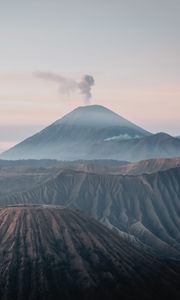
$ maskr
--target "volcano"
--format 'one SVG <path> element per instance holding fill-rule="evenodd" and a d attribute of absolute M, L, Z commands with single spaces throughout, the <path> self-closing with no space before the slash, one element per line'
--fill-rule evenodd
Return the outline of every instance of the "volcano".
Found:
<path fill-rule="evenodd" d="M 38 133 L 20 143 L 2 154 L 0 158 L 7 159 L 32 159 L 53 158 L 63 160 L 89 159 L 91 155 L 91 149 L 93 146 L 113 137 L 117 137 L 120 139 L 143 137 L 149 134 L 148 132 L 123 118 L 109 109 L 99 105 L 92 105 L 77 108 Z"/>
<path fill-rule="evenodd" d="M 179 262 L 171 260 L 161 260 L 152 255 L 129 244 L 114 233 L 93 219 L 89 218 L 79 212 L 55 207 L 41 206 L 29 207 L 13 207 L 0 209 L 0 237 L 1 243 L 0 254 L 1 258 L 0 263 L 0 299 L 13 300 L 35 300 L 39 299 L 46 300 L 56 300 L 60 299 L 67 300 L 84 299 L 107 300 L 109 299 L 116 300 L 121 298 L 126 299 L 163 299 L 167 298 L 178 299 L 180 291 L 179 284 L 180 267 Z"/>
<path fill-rule="evenodd" d="M 22 159 L 54 159 L 70 161 L 82 159 L 86 160 L 95 159 L 111 159 L 123 161 L 137 161 L 141 160 L 161 157 L 166 158 L 176 157 L 180 156 L 180 140 L 164 133 L 152 134 L 141 128 L 110 110 L 100 105 L 91 105 L 89 106 L 79 107 L 55 122 L 43 130 L 15 146 L 2 154 L 0 158 L 13 160 Z"/>

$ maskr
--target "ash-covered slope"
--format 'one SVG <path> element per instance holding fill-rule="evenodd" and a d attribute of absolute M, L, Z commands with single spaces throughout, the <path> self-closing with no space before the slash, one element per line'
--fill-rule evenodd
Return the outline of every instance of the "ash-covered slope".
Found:
<path fill-rule="evenodd" d="M 22 191 L 26 191 L 42 183 L 48 179 L 53 177 L 62 170 L 67 169 L 82 170 L 88 172 L 102 173 L 117 172 L 121 166 L 126 164 L 127 162 L 114 161 L 110 160 L 86 161 L 72 161 L 66 162 L 54 160 L 24 160 L 12 161 L 0 160 L 0 196 L 9 194 L 15 192 Z"/>
<path fill-rule="evenodd" d="M 104 223 L 111 229 L 118 230 L 120 235 L 126 236 L 128 238 L 135 237 L 146 245 L 151 247 L 162 254 L 169 255 L 179 255 L 180 247 L 180 168 L 171 169 L 151 174 L 145 174 L 134 176 L 126 175 L 98 174 L 72 170 L 61 170 L 59 174 L 29 191 L 0 196 L 0 201 L 1 205 L 5 205 L 27 203 L 35 203 L 54 204 L 79 209 Z"/>
<path fill-rule="evenodd" d="M 105 139 L 104 141 L 94 144 L 91 150 L 91 158 L 104 158 L 115 159 L 134 162 L 141 160 L 145 160 L 159 158 L 171 158 L 180 156 L 180 140 L 169 135 L 165 133 L 159 133 L 155 134 L 149 135 L 143 137 L 139 137 L 132 139 L 119 140 L 117 139 Z"/>
<path fill-rule="evenodd" d="M 98 105 L 90 105 L 92 106 L 79 107 L 40 132 L 22 142 L 16 146 L 5 152 L 0 157 L 4 159 L 26 159 L 33 158 L 37 159 L 46 158 L 66 160 L 85 159 L 91 159 L 91 148 L 94 144 L 102 142 L 107 139 L 115 136 L 121 139 L 128 138 L 141 137 L 150 133 L 123 118 L 105 107 Z"/>
<path fill-rule="evenodd" d="M 150 174 L 161 170 L 165 170 L 176 167 L 180 166 L 180 158 L 175 158 L 173 159 L 158 159 L 141 161 L 136 163 L 131 163 L 112 160 L 107 160 L 71 161 L 67 162 L 51 160 L 30 160 L 10 161 L 0 160 L 0 198 L 2 201 L 9 196 L 14 193 L 19 192 L 28 191 L 38 187 L 49 180 L 54 179 L 57 175 L 66 170 L 70 170 L 81 171 L 81 172 L 98 174 L 129 175 Z"/>
<path fill-rule="evenodd" d="M 125 174 L 133 175 L 144 174 L 148 174 L 155 173 L 159 171 L 166 170 L 173 168 L 180 167 L 180 157 L 176 157 L 178 158 L 173 158 L 169 159 L 163 158 L 156 159 L 144 160 L 134 163 L 127 163 L 120 166 L 115 170 L 112 169 L 112 174 L 114 171 L 114 175 L 116 173 L 127 175 Z"/>
<path fill-rule="evenodd" d="M 8 208 L 0 209 L 0 239 L 1 243 L 0 252 L 0 299 L 13 300 L 35 300 L 40 299 L 45 300 L 50 300 L 101 299 L 105 300 L 110 299 L 166 299 L 163 297 L 170 297 L 174 299 L 178 299 L 180 292 L 179 282 L 180 274 L 180 267 L 178 261 L 166 260 L 160 260 L 149 254 L 134 247 L 123 240 L 96 221 L 85 216 L 77 212 L 55 208 L 31 207 Z"/>

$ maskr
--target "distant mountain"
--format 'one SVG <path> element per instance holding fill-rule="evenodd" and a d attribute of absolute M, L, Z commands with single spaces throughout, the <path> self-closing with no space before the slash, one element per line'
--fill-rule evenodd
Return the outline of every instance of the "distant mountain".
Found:
<path fill-rule="evenodd" d="M 79 107 L 40 132 L 24 141 L 7 151 L 3 153 L 0 157 L 4 159 L 26 159 L 33 158 L 37 159 L 46 158 L 66 160 L 85 159 L 91 159 L 91 149 L 94 144 L 103 142 L 105 140 L 120 140 L 143 137 L 150 134 L 150 133 L 121 117 L 105 107 L 98 105 L 90 105 L 92 106 Z M 111 156 L 110 152 L 107 156 Z"/>
<path fill-rule="evenodd" d="M 8 300 L 35 300 L 39 299 L 46 300 L 76 300 L 80 299 L 85 300 L 98 300 L 139 299 L 150 300 L 155 299 L 159 300 L 164 299 L 179 299 L 180 291 L 179 283 L 180 271 L 180 263 L 177 261 L 160 259 L 130 244 L 108 229 L 96 221 L 87 217 L 79 212 L 68 210 L 63 210 L 56 207 L 40 207 L 15 207 L 0 209 L 0 238 L 1 242 L 0 253 L 0 298 Z"/>
<path fill-rule="evenodd" d="M 96 143 L 91 150 L 91 156 L 95 158 L 101 158 L 118 159 L 128 161 L 134 161 L 145 160 L 155 158 L 167 158 L 176 157 L 180 156 L 180 140 L 169 135 L 164 133 L 156 133 L 158 134 L 149 135 L 139 138 L 131 139 L 122 141 L 114 140 L 105 140 L 102 142 Z"/>
<path fill-rule="evenodd" d="M 164 133 L 152 134 L 121 117 L 105 107 L 97 105 L 90 105 L 92 106 L 79 107 L 73 111 L 35 135 L 29 138 L 7 151 L 0 155 L 1 159 L 54 159 L 65 160 L 110 159 L 125 161 L 136 161 L 154 158 L 168 158 L 180 156 L 180 140 Z"/>
<path fill-rule="evenodd" d="M 53 204 L 65 207 L 76 208 L 99 220 L 111 229 L 119 232 L 119 235 L 131 240 L 135 239 L 141 242 L 145 245 L 154 249 L 159 253 L 166 255 L 171 255 L 175 256 L 180 254 L 180 225 L 179 221 L 180 217 L 180 167 L 151 174 L 131 175 L 114 175 L 106 173 L 99 174 L 80 170 L 62 169 L 56 175 L 33 187 L 28 191 L 5 194 L 0 197 L 0 204 L 4 206 L 18 204 Z"/>

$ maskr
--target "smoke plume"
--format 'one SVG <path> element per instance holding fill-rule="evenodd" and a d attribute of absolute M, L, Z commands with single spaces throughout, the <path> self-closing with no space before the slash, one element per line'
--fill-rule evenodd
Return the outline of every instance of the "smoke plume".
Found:
<path fill-rule="evenodd" d="M 87 74 L 83 76 L 80 82 L 77 81 L 73 79 L 67 78 L 55 73 L 49 72 L 36 72 L 35 75 L 36 76 L 45 80 L 56 82 L 59 86 L 58 90 L 60 94 L 69 94 L 74 92 L 77 90 L 79 90 L 82 95 L 84 96 L 84 100 L 85 104 L 90 104 L 90 101 L 92 97 L 92 95 L 91 91 L 92 87 L 95 83 L 93 76 Z"/>
<path fill-rule="evenodd" d="M 76 90 L 78 85 L 77 84 L 75 80 L 66 78 L 58 74 L 53 73 L 49 72 L 36 72 L 36 76 L 37 76 L 43 79 L 50 81 L 56 82 L 59 86 L 59 93 L 62 94 L 69 94 L 75 91 Z"/>
<path fill-rule="evenodd" d="M 90 104 L 90 100 L 92 96 L 91 91 L 92 86 L 96 83 L 95 82 L 94 78 L 90 75 L 84 75 L 82 79 L 78 85 L 79 88 L 82 94 L 84 95 L 85 99 L 85 104 Z"/>

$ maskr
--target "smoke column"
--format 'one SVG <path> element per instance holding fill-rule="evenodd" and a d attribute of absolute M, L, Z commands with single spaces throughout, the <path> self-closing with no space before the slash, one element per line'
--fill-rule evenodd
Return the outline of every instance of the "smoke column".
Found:
<path fill-rule="evenodd" d="M 90 101 L 92 97 L 92 92 L 91 94 L 92 87 L 95 83 L 93 76 L 87 74 L 83 76 L 80 82 L 77 82 L 76 80 L 64 77 L 58 74 L 50 72 L 38 72 L 34 73 L 36 77 L 42 78 L 42 79 L 55 82 L 59 85 L 59 89 L 58 90 L 60 94 L 69 94 L 74 92 L 77 90 L 81 91 L 80 92 L 84 97 L 84 102 L 86 105 L 90 104 Z"/>
<path fill-rule="evenodd" d="M 84 95 L 85 99 L 85 104 L 90 104 L 90 100 L 92 96 L 91 91 L 92 86 L 96 83 L 95 82 L 94 78 L 90 75 L 84 75 L 81 81 L 78 85 L 79 88 L 82 94 Z"/>

